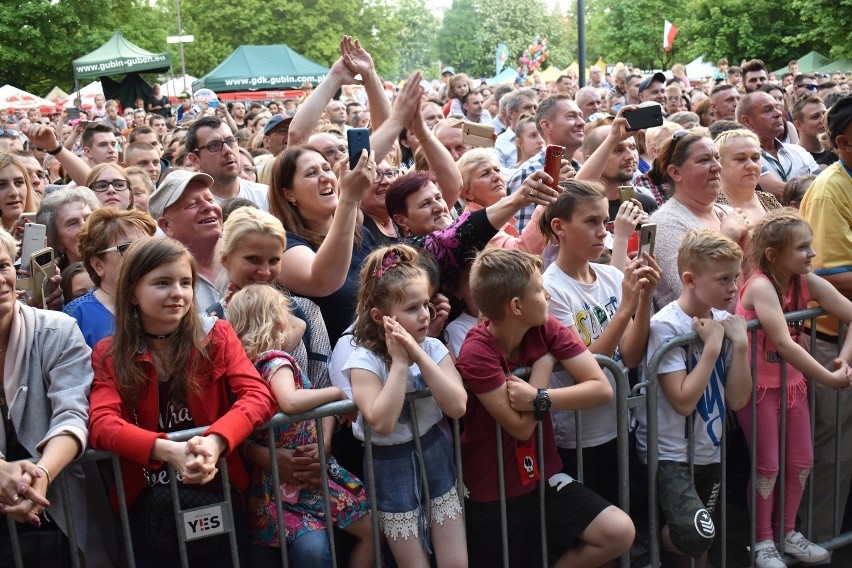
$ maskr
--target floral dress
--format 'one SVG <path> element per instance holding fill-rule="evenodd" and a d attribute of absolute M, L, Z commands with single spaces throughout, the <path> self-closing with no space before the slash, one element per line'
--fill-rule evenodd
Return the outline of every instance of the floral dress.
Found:
<path fill-rule="evenodd" d="M 308 532 L 326 529 L 325 513 L 323 509 L 322 492 L 320 487 L 299 490 L 282 480 L 280 487 L 287 541 L 291 542 Z M 268 546 L 277 546 L 279 542 L 278 522 L 272 477 L 271 473 L 257 466 L 253 472 L 247 495 L 249 521 L 255 543 Z M 327 470 L 333 523 L 340 528 L 344 528 L 368 513 L 368 507 L 366 491 L 361 481 L 338 464 L 334 458 L 330 456 Z M 316 420 L 310 419 L 299 423 L 282 425 L 274 429 L 276 448 L 294 449 L 299 446 L 317 442 Z M 291 356 L 283 351 L 267 351 L 254 363 L 262 377 L 268 381 L 283 366 L 290 366 L 293 370 L 296 389 L 311 388 L 309 380 L 304 376 Z M 253 435 L 252 442 L 268 446 L 268 430 L 260 430 Z"/>

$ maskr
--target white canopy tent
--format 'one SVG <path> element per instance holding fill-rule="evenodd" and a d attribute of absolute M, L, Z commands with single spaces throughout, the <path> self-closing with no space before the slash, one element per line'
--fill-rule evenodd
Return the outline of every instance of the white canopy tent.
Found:
<path fill-rule="evenodd" d="M 703 57 L 699 57 L 684 66 L 688 77 L 691 80 L 701 80 L 712 76 L 716 68 L 710 63 L 704 61 Z"/>
<path fill-rule="evenodd" d="M 65 108 L 73 107 L 76 103 L 76 98 L 80 97 L 82 107 L 90 107 L 94 106 L 94 99 L 97 94 L 103 95 L 103 89 L 100 81 L 95 81 L 83 87 L 78 91 L 70 94 L 64 105 Z"/>
<path fill-rule="evenodd" d="M 171 99 L 176 99 L 181 92 L 191 92 L 191 89 L 193 82 L 198 80 L 197 78 L 187 74 L 182 77 L 175 77 L 168 81 L 161 84 L 161 93 L 167 96 Z"/>
<path fill-rule="evenodd" d="M 8 84 L 0 87 L 0 110 L 15 109 L 27 110 L 32 109 L 50 109 L 56 107 L 54 103 L 48 100 Z"/>

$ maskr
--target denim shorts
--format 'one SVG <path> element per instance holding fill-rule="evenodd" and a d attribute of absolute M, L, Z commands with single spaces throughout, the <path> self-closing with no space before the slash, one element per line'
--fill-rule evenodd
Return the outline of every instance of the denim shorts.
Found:
<path fill-rule="evenodd" d="M 425 495 L 422 488 L 422 478 L 420 464 L 413 441 L 387 446 L 373 446 L 373 470 L 375 478 L 377 507 L 381 512 L 399 513 L 417 510 L 425 504 Z M 444 495 L 454 488 L 456 481 L 456 469 L 451 445 L 436 425 L 420 438 L 430 499 L 435 499 Z M 365 471 L 368 471 L 365 458 Z"/>

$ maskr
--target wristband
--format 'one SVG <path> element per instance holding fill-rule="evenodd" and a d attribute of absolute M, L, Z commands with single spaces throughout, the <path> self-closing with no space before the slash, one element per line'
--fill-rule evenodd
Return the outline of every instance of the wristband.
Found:
<path fill-rule="evenodd" d="M 63 144 L 59 144 L 59 146 L 53 150 L 46 150 L 46 154 L 47 153 L 54 156 L 58 155 L 64 148 Z"/>
<path fill-rule="evenodd" d="M 44 466 L 40 464 L 39 463 L 36 467 L 44 472 L 46 476 L 48 481 L 48 485 L 52 485 L 52 477 L 48 469 Z"/>

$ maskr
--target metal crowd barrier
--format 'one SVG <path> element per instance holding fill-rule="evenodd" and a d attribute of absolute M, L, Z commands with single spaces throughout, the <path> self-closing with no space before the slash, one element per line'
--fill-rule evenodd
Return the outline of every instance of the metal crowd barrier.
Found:
<path fill-rule="evenodd" d="M 659 519 L 657 500 L 658 435 L 657 428 L 657 369 L 665 353 L 671 349 L 692 348 L 699 340 L 695 332 L 670 339 L 653 354 L 644 373 L 644 380 L 631 387 L 619 364 L 610 358 L 596 355 L 599 365 L 613 374 L 616 383 L 618 476 L 618 506 L 630 515 L 630 432 L 633 412 L 644 404 L 647 412 L 647 439 L 648 561 L 651 566 L 660 566 Z M 267 430 L 279 527 L 279 543 L 282 566 L 289 567 L 280 491 L 280 481 L 273 430 L 277 426 L 316 418 L 323 503 L 326 519 L 332 518 L 327 475 L 328 458 L 323 442 L 324 429 L 321 418 L 354 412 L 356 408 L 352 401 L 337 401 L 297 415 L 278 414 L 260 428 Z M 117 455 L 88 449 L 80 461 L 110 460 L 116 483 L 121 531 L 124 543 L 123 560 L 129 568 L 135 568 L 126 499 Z M 728 564 L 727 503 L 727 427 L 721 439 L 721 527 L 719 543 L 721 550 L 721 567 Z M 367 458 L 364 483 L 368 487 L 376 553 L 376 568 L 382 568 L 381 543 L 374 494 L 372 460 Z M 169 466 L 171 485 L 182 567 L 189 566 L 182 525 L 178 500 L 178 484 L 173 468 Z M 57 480 L 66 505 L 65 514 L 68 519 L 71 565 L 77 568 L 81 561 L 75 553 L 73 516 L 70 511 L 67 484 L 62 473 Z M 504 567 L 509 567 L 504 471 L 501 466 L 497 471 L 500 493 Z M 833 539 L 819 543 L 830 550 L 852 543 L 852 532 L 840 534 L 837 520 L 844 504 L 835 501 Z M 226 463 L 223 458 L 219 463 L 225 500 L 221 505 L 227 527 L 233 528 L 230 485 Z M 458 492 L 464 509 L 464 492 L 458 421 L 451 421 L 454 441 Z M 816 308 L 787 314 L 787 322 L 811 321 L 811 338 L 815 337 L 814 319 L 825 312 Z M 578 478 L 583 481 L 582 412 L 576 412 Z M 22 568 L 23 564 L 15 523 L 7 522 L 16 567 Z M 781 492 L 780 524 L 783 532 L 783 498 L 785 486 L 785 466 L 782 454 L 777 490 Z M 182 441 L 204 433 L 205 427 L 169 434 L 169 440 Z M 332 565 L 338 566 L 332 523 L 327 523 Z M 416 416 L 414 400 L 429 396 L 429 392 L 409 393 L 406 399 L 411 415 Z M 230 529 L 231 558 L 234 566 L 239 566 L 236 536 Z M 542 527 L 544 527 L 544 491 L 546 480 L 542 475 L 539 481 Z M 812 518 L 813 484 L 809 483 L 806 494 L 808 519 Z M 365 423 L 365 454 L 371 458 L 372 446 L 370 429 Z M 751 563 L 754 559 L 755 519 L 750 514 Z M 546 532 L 542 530 L 540 544 L 545 568 L 547 564 Z M 543 467 L 542 429 L 540 423 L 537 428 L 539 460 Z M 497 440 L 498 463 L 502 464 L 501 430 L 498 424 L 495 433 Z M 747 325 L 753 340 L 760 325 L 754 320 Z M 411 421 L 415 431 L 416 452 L 421 453 L 416 419 Z M 622 568 L 632 565 L 629 551 L 619 560 Z M 426 519 L 430 518 L 428 488 L 424 488 Z M 814 396 L 811 388 L 810 401 L 812 435 L 814 422 Z M 835 495 L 838 489 L 840 460 L 835 462 Z M 756 433 L 754 405 L 752 411 L 752 449 Z M 786 432 L 786 422 L 782 413 L 782 453 Z M 752 348 L 751 357 L 753 378 L 757 352 Z M 840 450 L 840 423 L 838 419 L 836 453 Z M 692 467 L 692 432 L 690 427 L 690 463 Z M 751 459 L 751 479 L 755 477 L 755 462 Z M 836 411 L 840 417 L 842 404 L 839 396 Z M 755 490 L 752 484 L 751 497 L 754 502 Z M 786 361 L 782 377 L 786 382 Z"/>

